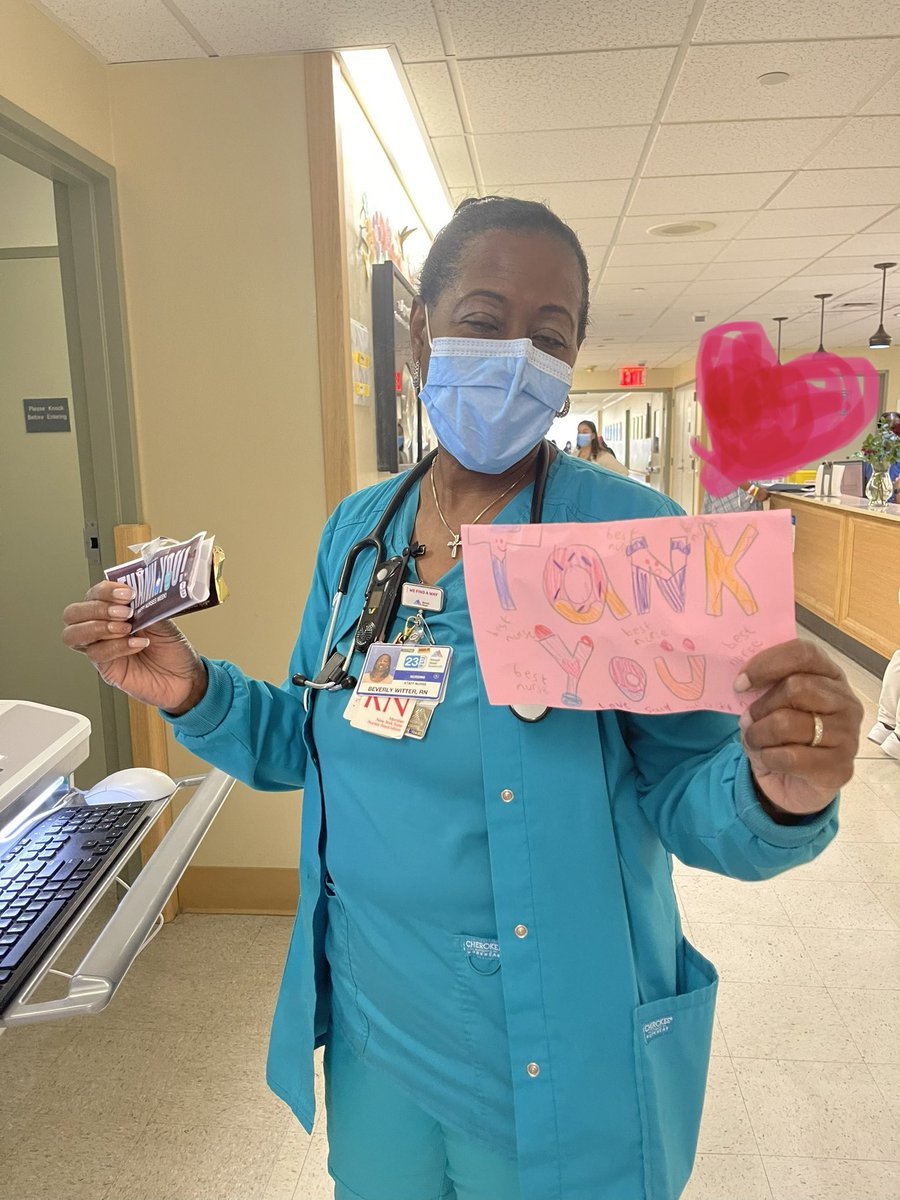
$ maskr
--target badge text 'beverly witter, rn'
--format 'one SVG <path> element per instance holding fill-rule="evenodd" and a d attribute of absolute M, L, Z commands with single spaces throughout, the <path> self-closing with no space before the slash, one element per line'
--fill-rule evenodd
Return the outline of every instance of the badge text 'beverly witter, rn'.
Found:
<path fill-rule="evenodd" d="M 465 582 L 480 666 L 491 703 L 593 709 L 620 709 L 648 715 L 706 709 L 741 713 L 754 695 L 734 692 L 733 683 L 743 663 L 761 650 L 795 637 L 790 513 L 780 511 L 696 517 L 669 517 L 628 521 L 530 526 L 467 526 L 463 529 Z"/>

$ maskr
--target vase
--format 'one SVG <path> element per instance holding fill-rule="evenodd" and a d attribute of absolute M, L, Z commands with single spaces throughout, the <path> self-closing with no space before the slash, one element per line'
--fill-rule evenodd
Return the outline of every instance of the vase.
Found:
<path fill-rule="evenodd" d="M 883 509 L 893 497 L 893 482 L 890 476 L 889 465 L 885 463 L 881 464 L 872 464 L 872 474 L 866 486 L 865 491 L 869 502 L 868 507 L 874 509 Z"/>

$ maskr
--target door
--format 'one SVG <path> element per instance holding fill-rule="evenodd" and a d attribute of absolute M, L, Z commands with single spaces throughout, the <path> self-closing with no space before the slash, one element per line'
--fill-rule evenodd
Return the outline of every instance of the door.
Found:
<path fill-rule="evenodd" d="M 60 637 L 64 605 L 83 596 L 91 584 L 84 544 L 84 514 L 77 439 L 86 432 L 77 430 L 70 374 L 52 181 L 0 155 L 0 193 L 5 197 L 0 216 L 0 479 L 3 483 L 0 510 L 0 555 L 5 583 L 3 607 L 4 631 L 0 643 L 0 696 L 30 700 L 78 712 L 91 719 L 91 756 L 75 774 L 78 786 L 90 786 L 119 764 L 108 760 L 99 678 L 83 657 L 64 647 Z"/>
<path fill-rule="evenodd" d="M 691 384 L 675 390 L 673 410 L 670 462 L 671 477 L 670 482 L 670 496 L 682 506 L 689 515 L 694 513 L 697 460 L 691 449 L 690 443 L 698 428 L 698 408 L 695 386 Z"/>

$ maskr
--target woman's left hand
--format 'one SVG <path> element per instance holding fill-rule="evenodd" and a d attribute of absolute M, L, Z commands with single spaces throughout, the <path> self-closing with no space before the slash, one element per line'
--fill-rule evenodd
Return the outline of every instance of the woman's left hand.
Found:
<path fill-rule="evenodd" d="M 746 663 L 735 684 L 735 690 L 766 689 L 740 718 L 743 744 L 759 789 L 779 810 L 796 815 L 812 814 L 826 808 L 839 788 L 851 779 L 864 710 L 839 667 L 811 642 L 795 639 L 760 652 Z M 812 745 L 816 731 L 815 715 L 822 721 L 822 737 L 818 745 Z"/>

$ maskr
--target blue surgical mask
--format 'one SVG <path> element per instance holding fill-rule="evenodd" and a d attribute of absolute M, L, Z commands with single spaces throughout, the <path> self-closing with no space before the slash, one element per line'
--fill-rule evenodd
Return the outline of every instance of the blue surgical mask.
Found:
<path fill-rule="evenodd" d="M 534 347 L 530 339 L 500 340 L 450 337 L 431 340 L 426 309 L 426 325 L 431 351 L 427 380 L 421 390 L 421 398 L 439 441 L 466 469 L 485 474 L 501 474 L 525 457 L 543 438 L 566 399 L 572 383 L 572 367 Z"/>
<path fill-rule="evenodd" d="M 592 441 L 592 435 L 589 433 L 583 433 L 579 432 L 576 436 L 577 446 L 580 448 L 590 445 Z"/>

